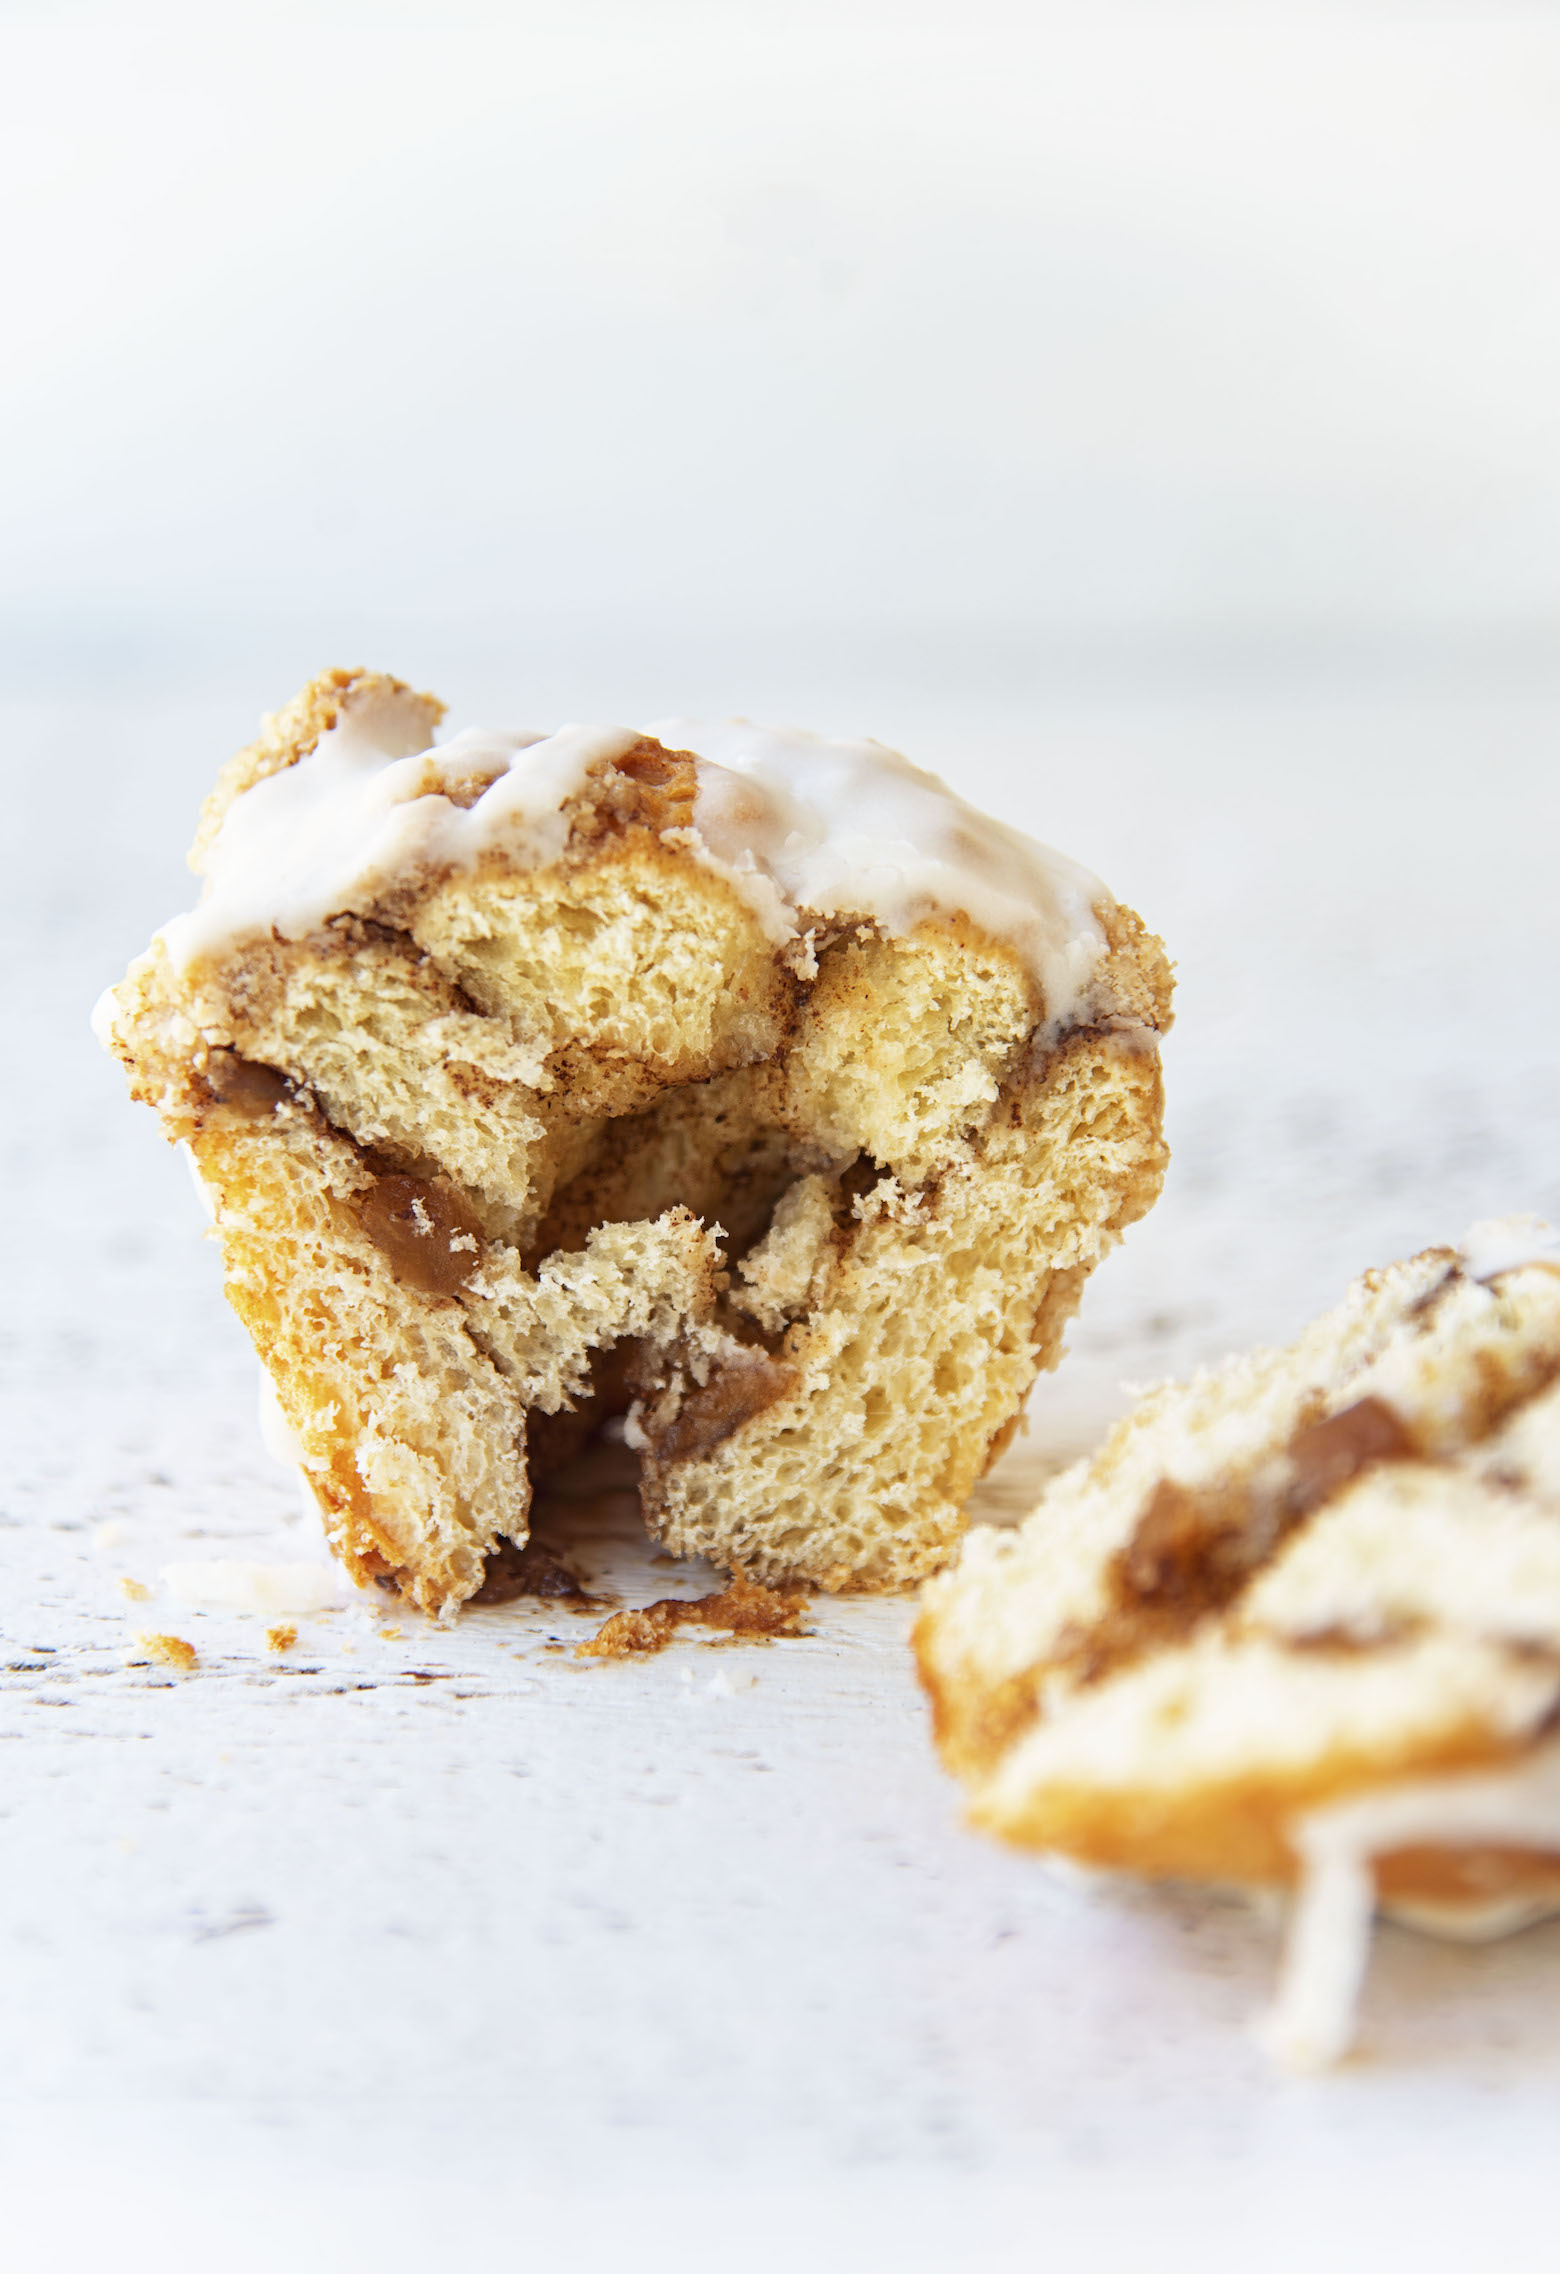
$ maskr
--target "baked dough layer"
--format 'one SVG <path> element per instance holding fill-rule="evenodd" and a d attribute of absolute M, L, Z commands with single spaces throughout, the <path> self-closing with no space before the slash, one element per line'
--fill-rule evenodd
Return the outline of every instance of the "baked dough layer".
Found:
<path fill-rule="evenodd" d="M 375 674 L 335 673 L 313 683 L 218 780 L 192 858 L 212 873 L 202 906 L 157 938 L 107 1004 L 107 1036 L 172 1137 L 186 1145 L 212 1205 L 228 1293 L 265 1366 L 336 1551 L 351 1570 L 443 1615 L 477 1591 L 489 1556 L 525 1536 L 530 1474 L 617 1411 L 641 1456 L 646 1517 L 669 1547 L 764 1581 L 882 1589 L 921 1579 L 951 1553 L 970 1488 L 1013 1426 L 1036 1370 L 1054 1364 L 1088 1271 L 1157 1194 L 1165 1166 L 1156 1034 L 1169 1020 L 1164 950 L 1098 886 L 1080 924 L 1048 907 L 1043 965 L 988 892 L 995 930 L 947 903 L 901 913 L 792 905 L 728 841 L 742 805 L 721 768 L 628 731 L 544 744 L 533 768 L 567 781 L 553 808 L 522 807 L 532 753 L 461 742 L 424 754 L 441 706 Z M 371 800 L 395 774 L 401 804 L 379 807 L 348 887 L 296 804 L 296 891 L 267 903 L 230 857 L 235 839 L 281 808 L 273 778 L 305 766 Z M 721 851 L 699 833 L 700 796 L 723 782 Z M 1087 981 L 1049 1001 L 1046 975 L 1077 968 Z M 510 799 L 512 827 L 482 827 L 491 800 Z M 287 839 L 264 855 L 291 880 Z"/>
<path fill-rule="evenodd" d="M 1150 1394 L 1092 1458 L 1058 1477 L 1021 1530 L 972 1532 L 957 1565 L 928 1587 L 915 1642 L 943 1756 L 968 1787 L 973 1820 L 1004 1837 L 1106 1867 L 1254 1885 L 1295 1881 L 1322 1827 L 1346 1825 L 1382 1899 L 1454 1926 L 1560 1898 L 1560 1814 L 1548 1765 L 1560 1703 L 1560 1247 L 1518 1220 L 1366 1275 L 1288 1350 L 1257 1352 Z M 1395 1796 L 1420 1794 L 1410 1818 Z"/>

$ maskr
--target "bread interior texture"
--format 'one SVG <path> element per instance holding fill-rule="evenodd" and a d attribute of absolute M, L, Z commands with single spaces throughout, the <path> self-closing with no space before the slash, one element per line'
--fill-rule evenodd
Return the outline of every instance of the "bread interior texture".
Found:
<path fill-rule="evenodd" d="M 1165 1162 L 1155 1029 L 1169 1022 L 1164 953 L 1129 912 L 1108 903 L 1099 1017 L 1059 1033 L 1019 956 L 963 918 L 934 918 L 895 938 L 870 921 L 832 921 L 778 950 L 747 897 L 682 842 L 695 788 L 694 760 L 644 742 L 590 776 L 556 860 L 399 876 L 375 900 L 296 939 L 253 934 L 179 971 L 156 943 L 116 992 L 113 1039 L 142 1095 L 189 1151 L 213 1207 L 228 1295 L 268 1371 L 334 1548 L 351 1571 L 444 1616 L 477 1591 L 496 1548 L 525 1538 L 532 1477 L 617 1413 L 640 1459 L 646 1520 L 668 1548 L 759 1579 L 878 1590 L 915 1582 L 948 1558 L 971 1487 L 1012 1428 L 1037 1369 L 1053 1364 L 1088 1271 L 1157 1194 Z M 302 756 L 366 682 L 342 673 L 311 688 L 218 783 L 202 838 L 254 781 Z"/>
<path fill-rule="evenodd" d="M 1466 1821 L 1481 1777 L 1504 1776 L 1552 1751 L 1560 1724 L 1560 1265 L 1538 1262 L 1482 1281 L 1456 1249 L 1440 1248 L 1368 1274 L 1287 1350 L 1258 1351 L 1149 1394 L 1093 1457 L 1055 1479 L 1021 1530 L 973 1530 L 957 1565 L 929 1587 L 915 1640 L 944 1758 L 966 1784 L 975 1821 L 1009 1839 L 1110 1868 L 1253 1885 L 1293 1882 L 1317 1813 L 1446 1779 L 1425 1836 L 1371 1851 L 1381 1897 L 1478 1920 L 1494 1905 L 1560 1897 L 1560 1824 L 1535 1806 L 1530 1827 L 1492 1844 Z"/>

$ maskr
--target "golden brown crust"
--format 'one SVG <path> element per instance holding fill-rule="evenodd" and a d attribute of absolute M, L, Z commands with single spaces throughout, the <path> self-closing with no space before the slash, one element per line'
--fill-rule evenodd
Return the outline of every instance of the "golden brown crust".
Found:
<path fill-rule="evenodd" d="M 326 1129 L 306 1098 L 279 1110 L 264 1124 L 230 1107 L 209 1103 L 186 1123 L 186 1139 L 221 1226 L 226 1293 L 271 1379 L 282 1413 L 305 1453 L 306 1474 L 333 1549 L 357 1582 L 389 1581 L 420 1608 L 436 1612 L 480 1587 L 485 1557 L 507 1531 L 523 1532 L 530 1493 L 524 1461 L 524 1410 L 466 1330 L 459 1304 L 405 1280 L 361 1221 L 360 1209 L 380 1181 L 351 1142 Z M 459 1445 L 442 1442 L 461 1424 Z"/>
<path fill-rule="evenodd" d="M 1095 912 L 1105 934 L 1107 951 L 1102 971 L 1103 990 L 1112 1005 L 1114 1019 L 1162 1034 L 1173 1026 L 1174 971 L 1161 939 L 1150 931 L 1132 908 L 1112 900 L 1099 903 Z"/>
<path fill-rule="evenodd" d="M 151 1662 L 169 1666 L 180 1672 L 192 1672 L 198 1667 L 198 1655 L 193 1645 L 183 1638 L 169 1633 L 143 1632 L 136 1636 L 137 1645 Z"/>
<path fill-rule="evenodd" d="M 1373 1860 L 1378 1897 L 1387 1904 L 1446 1905 L 1473 1909 L 1514 1900 L 1560 1905 L 1560 1856 L 1512 1846 L 1473 1844 L 1453 1847 L 1422 1845 L 1388 1851 Z"/>
<path fill-rule="evenodd" d="M 1290 1832 L 1296 1817 L 1306 1811 L 1357 1798 L 1402 1778 L 1509 1766 L 1525 1748 L 1500 1743 L 1484 1724 L 1474 1723 L 1430 1746 L 1419 1738 L 1396 1748 L 1340 1747 L 1295 1769 L 1269 1766 L 1240 1778 L 1209 1779 L 1190 1787 L 1160 1788 L 1049 1783 L 1030 1796 L 1021 1812 L 1005 1808 L 999 1825 L 990 1823 L 987 1805 L 978 1793 L 970 1817 L 1018 1845 L 1056 1850 L 1093 1867 L 1126 1870 L 1143 1877 L 1203 1879 L 1235 1885 L 1290 1884 L 1299 1870 Z"/>
<path fill-rule="evenodd" d="M 934 1742 L 947 1769 L 971 1782 L 989 1771 L 1036 1716 L 1038 1702 L 1038 1677 L 1032 1669 L 992 1683 L 948 1679 L 938 1653 L 936 1623 L 924 1607 L 912 1627 L 911 1645 L 921 1685 L 929 1702 Z"/>

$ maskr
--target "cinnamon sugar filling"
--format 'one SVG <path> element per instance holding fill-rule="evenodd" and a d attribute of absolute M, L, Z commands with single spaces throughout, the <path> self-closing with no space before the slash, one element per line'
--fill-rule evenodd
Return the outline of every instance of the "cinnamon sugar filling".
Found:
<path fill-rule="evenodd" d="M 367 1235 L 385 1255 L 399 1279 L 431 1296 L 455 1297 L 479 1265 L 484 1244 L 480 1222 L 462 1195 L 447 1179 L 394 1174 L 379 1176 L 357 1205 L 358 1219 Z"/>
<path fill-rule="evenodd" d="M 1298 1531 L 1371 1467 L 1405 1461 L 1445 1464 L 1482 1441 L 1560 1376 L 1560 1350 L 1513 1373 L 1490 1367 L 1456 1437 L 1428 1447 L 1387 1401 L 1373 1394 L 1299 1426 L 1277 1459 L 1259 1474 L 1192 1486 L 1164 1476 L 1151 1491 L 1128 1541 L 1111 1557 L 1106 1576 L 1107 1608 L 1093 1625 L 1065 1630 L 1048 1667 L 1062 1667 L 1083 1684 L 1097 1683 L 1153 1650 L 1181 1644 L 1206 1622 L 1230 1611 Z M 1368 1636 L 1328 1630 L 1288 1639 L 1292 1649 L 1388 1649 L 1409 1638 L 1407 1629 L 1390 1623 Z"/>

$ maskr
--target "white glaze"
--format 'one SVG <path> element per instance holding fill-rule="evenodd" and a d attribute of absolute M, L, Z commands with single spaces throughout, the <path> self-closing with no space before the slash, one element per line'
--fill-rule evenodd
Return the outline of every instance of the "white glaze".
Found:
<path fill-rule="evenodd" d="M 776 946 L 800 939 L 819 918 L 858 916 L 900 936 L 925 916 L 962 912 L 1021 952 L 1039 984 L 1051 1023 L 1077 1015 L 1106 949 L 1096 907 L 1109 898 L 1087 870 L 969 807 L 940 781 L 879 744 L 677 720 L 649 730 L 669 747 L 691 751 L 700 762 L 693 826 L 667 834 L 741 890 Z M 470 729 L 434 750 L 406 750 L 407 717 L 382 702 L 352 710 L 299 761 L 253 785 L 230 806 L 207 859 L 207 883 L 199 905 L 160 934 L 175 968 L 218 957 L 257 932 L 300 938 L 337 913 L 369 909 L 396 879 L 414 868 L 469 868 L 491 850 L 522 869 L 556 859 L 568 839 L 567 804 L 585 788 L 590 769 L 631 747 L 639 729 L 570 726 L 547 738 Z M 489 784 L 472 804 L 455 804 L 443 791 L 473 780 Z"/>
<path fill-rule="evenodd" d="M 1261 2035 L 1271 2058 L 1282 2068 L 1303 2073 L 1329 2066 L 1346 2054 L 1354 2034 L 1358 2004 L 1368 1959 L 1375 1892 L 1368 1859 L 1348 1849 L 1309 1860 L 1290 1922 L 1274 2006 L 1262 2024 Z"/>
<path fill-rule="evenodd" d="M 1458 1244 L 1459 1263 L 1467 1276 L 1482 1281 L 1489 1281 L 1507 1271 L 1537 1264 L 1560 1268 L 1560 1233 L 1535 1214 L 1484 1220 L 1470 1227 Z"/>
<path fill-rule="evenodd" d="M 1263 2028 L 1268 2048 L 1282 2066 L 1302 2070 L 1327 2066 L 1345 2054 L 1353 2038 L 1358 1997 L 1366 1966 L 1375 1900 L 1372 1859 L 1405 1847 L 1505 1846 L 1560 1854 L 1560 1743 L 1550 1742 L 1512 1769 L 1407 1782 L 1302 1815 L 1290 1829 L 1303 1868 L 1274 2007 Z M 1496 1894 L 1485 1902 L 1410 1902 L 1386 1906 L 1388 1914 L 1424 1931 L 1477 1941 L 1511 1931 L 1560 1908 L 1560 1900 Z"/>
<path fill-rule="evenodd" d="M 96 1000 L 90 1016 L 91 1031 L 99 1044 L 104 1050 L 111 1050 L 113 1045 L 113 1024 L 118 1010 L 115 989 L 111 986 L 104 989 Z"/>
<path fill-rule="evenodd" d="M 927 916 L 963 911 L 984 929 L 1018 949 L 1038 980 L 1052 1019 L 1076 1009 L 1097 969 L 1105 944 L 1095 907 L 1107 897 L 1101 882 L 1078 864 L 980 812 L 895 751 L 873 741 L 839 741 L 796 730 L 766 730 L 742 721 L 708 724 L 674 718 L 647 730 L 668 747 L 691 751 L 700 759 L 696 829 L 712 855 L 732 872 L 754 871 L 771 881 L 789 909 L 830 917 L 861 914 L 899 937 Z"/>
<path fill-rule="evenodd" d="M 271 1616 L 280 1614 L 309 1615 L 340 1607 L 349 1595 L 339 1570 L 332 1566 L 302 1562 L 271 1564 L 224 1559 L 165 1566 L 160 1576 L 169 1599 L 190 1608 Z"/>
<path fill-rule="evenodd" d="M 232 803 L 208 855 L 206 888 L 196 909 L 170 922 L 160 935 L 176 970 L 221 954 L 244 937 L 273 930 L 287 938 L 302 937 L 339 912 L 369 907 L 402 873 L 419 866 L 469 866 L 497 842 L 522 866 L 541 865 L 562 851 L 568 831 L 562 808 L 584 785 L 590 762 L 618 755 L 636 739 L 630 730 L 567 728 L 549 739 L 468 730 L 438 750 L 401 754 L 383 732 L 386 705 L 363 714 L 351 711 L 298 762 L 258 782 Z M 444 787 L 474 777 L 491 777 L 491 785 L 469 809 L 442 795 Z"/>

